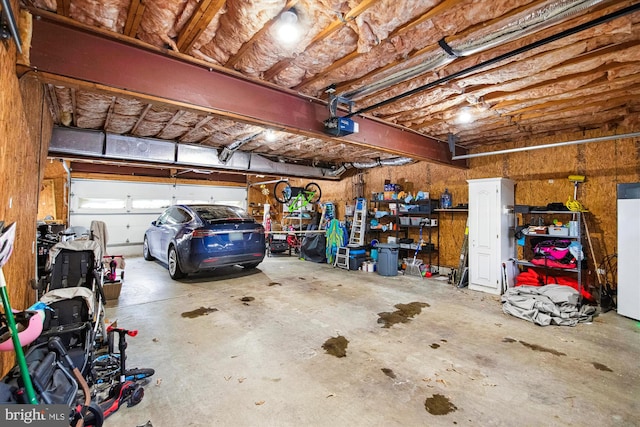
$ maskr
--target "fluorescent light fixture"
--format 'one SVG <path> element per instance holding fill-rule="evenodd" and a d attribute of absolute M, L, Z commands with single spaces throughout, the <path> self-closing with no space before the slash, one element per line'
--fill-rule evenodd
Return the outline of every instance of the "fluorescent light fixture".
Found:
<path fill-rule="evenodd" d="M 296 42 L 300 39 L 301 33 L 298 23 L 298 16 L 294 9 L 290 9 L 281 13 L 277 25 L 276 34 L 279 41 L 284 44 L 292 44 Z"/>

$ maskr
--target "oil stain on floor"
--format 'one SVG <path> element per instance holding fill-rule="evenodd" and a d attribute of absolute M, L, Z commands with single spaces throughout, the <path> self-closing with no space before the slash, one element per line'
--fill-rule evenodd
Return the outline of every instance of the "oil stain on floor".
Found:
<path fill-rule="evenodd" d="M 392 369 L 386 368 L 382 368 L 381 371 L 387 376 L 393 379 L 397 378 L 396 377 L 396 374 L 394 373 Z"/>
<path fill-rule="evenodd" d="M 605 365 L 598 362 L 592 362 L 593 366 L 597 369 L 603 371 L 609 372 L 613 372 L 614 371 Z"/>
<path fill-rule="evenodd" d="M 502 339 L 502 342 L 508 343 L 519 342 L 524 346 L 534 351 L 547 352 L 557 356 L 566 356 L 566 354 L 559 351 L 541 346 L 537 344 L 531 344 L 527 342 L 513 339 L 513 338 L 506 337 Z"/>
<path fill-rule="evenodd" d="M 383 328 L 389 328 L 395 324 L 400 323 L 407 323 L 412 318 L 421 313 L 423 307 L 429 307 L 429 304 L 420 302 L 412 302 L 408 304 L 397 304 L 393 307 L 399 309 L 393 312 L 386 312 L 378 313 L 379 316 L 378 323 L 384 323 Z"/>
<path fill-rule="evenodd" d="M 200 316 L 207 315 L 218 310 L 217 308 L 205 307 L 201 307 L 199 308 L 188 312 L 184 312 L 180 315 L 184 318 L 195 318 Z"/>
<path fill-rule="evenodd" d="M 321 346 L 327 353 L 339 358 L 346 357 L 346 349 L 348 345 L 349 341 L 343 336 L 339 335 L 340 336 L 330 338 Z"/>
<path fill-rule="evenodd" d="M 250 306 L 249 302 L 251 302 L 255 300 L 255 298 L 250 296 L 247 296 L 240 298 L 240 301 L 242 301 L 243 305 L 248 306 Z"/>
<path fill-rule="evenodd" d="M 446 397 L 440 394 L 435 394 L 431 397 L 426 399 L 425 404 L 425 408 L 430 414 L 435 415 L 445 415 L 449 413 L 457 410 L 457 407 Z"/>
<path fill-rule="evenodd" d="M 550 353 L 557 356 L 566 356 L 566 354 L 553 349 L 548 348 L 535 344 L 531 344 L 523 341 L 519 341 L 522 345 L 535 351 L 546 352 Z"/>

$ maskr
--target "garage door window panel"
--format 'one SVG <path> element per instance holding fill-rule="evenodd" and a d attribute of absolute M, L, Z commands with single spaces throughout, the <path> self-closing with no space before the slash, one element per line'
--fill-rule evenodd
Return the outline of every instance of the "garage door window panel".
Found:
<path fill-rule="evenodd" d="M 94 210 L 98 211 L 107 210 L 124 210 L 126 207 L 126 199 L 102 198 L 79 198 L 78 203 L 78 209 L 83 210 Z"/>
<path fill-rule="evenodd" d="M 165 209 L 171 205 L 171 201 L 166 199 L 133 199 L 131 203 L 132 209 L 137 210 L 152 210 Z"/>

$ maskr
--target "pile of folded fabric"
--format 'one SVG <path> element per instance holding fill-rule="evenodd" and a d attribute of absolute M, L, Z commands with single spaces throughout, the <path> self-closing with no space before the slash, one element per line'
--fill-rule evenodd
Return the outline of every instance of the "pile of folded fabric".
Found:
<path fill-rule="evenodd" d="M 580 295 L 578 291 L 568 286 L 551 284 L 543 286 L 519 286 L 509 289 L 502 295 L 503 311 L 514 316 L 534 323 L 543 326 L 551 325 L 574 326 L 580 322 L 591 322 L 597 309 L 592 306 L 580 303 Z"/>

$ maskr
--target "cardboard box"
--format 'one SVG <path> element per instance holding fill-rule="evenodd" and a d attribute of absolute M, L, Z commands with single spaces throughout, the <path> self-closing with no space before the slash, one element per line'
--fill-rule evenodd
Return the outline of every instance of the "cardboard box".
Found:
<path fill-rule="evenodd" d="M 107 300 L 114 300 L 119 298 L 122 286 L 122 282 L 121 281 L 117 281 L 117 282 L 108 283 L 104 283 L 103 286 L 104 293 Z"/>

